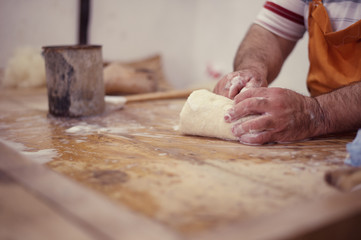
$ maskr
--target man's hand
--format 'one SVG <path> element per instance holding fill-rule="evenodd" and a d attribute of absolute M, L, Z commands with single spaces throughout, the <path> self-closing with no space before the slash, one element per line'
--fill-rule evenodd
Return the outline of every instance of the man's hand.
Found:
<path fill-rule="evenodd" d="M 253 67 L 248 69 L 242 70 L 230 73 L 224 76 L 217 84 L 214 89 L 214 93 L 233 99 L 239 93 L 243 90 L 250 88 L 261 87 L 267 87 L 268 83 L 266 78 L 255 69 Z"/>
<path fill-rule="evenodd" d="M 243 89 L 251 88 L 266 87 L 275 79 L 287 57 L 294 47 L 296 42 L 285 39 L 276 35 L 264 28 L 254 23 L 250 28 L 238 49 L 234 61 L 233 66 L 234 72 L 231 73 L 225 76 L 219 81 L 214 90 L 215 93 L 232 99 Z"/>
<path fill-rule="evenodd" d="M 259 115 L 259 116 L 240 124 L 235 124 L 232 130 L 234 135 L 238 137 L 240 142 L 247 144 L 261 144 L 275 142 L 288 142 L 305 139 L 314 136 L 322 134 L 325 126 L 323 112 L 316 99 L 304 96 L 290 90 L 279 88 L 251 88 L 235 96 L 235 106 L 225 117 L 226 122 L 231 122 L 236 121 L 240 118 L 250 115 Z"/>

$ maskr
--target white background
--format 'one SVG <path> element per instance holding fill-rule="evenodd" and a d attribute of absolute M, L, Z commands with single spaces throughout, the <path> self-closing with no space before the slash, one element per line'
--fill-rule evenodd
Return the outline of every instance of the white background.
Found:
<path fill-rule="evenodd" d="M 232 70 L 232 64 L 236 49 L 253 20 L 264 3 L 264 0 L 243 1 L 239 0 L 132 0 L 92 0 L 92 7 L 89 40 L 91 44 L 99 44 L 103 46 L 103 60 L 137 60 L 155 54 L 161 54 L 163 58 L 163 66 L 167 78 L 177 89 L 204 82 L 211 79 L 206 70 L 208 65 L 224 74 Z M 45 45 L 77 44 L 78 10 L 78 1 L 74 0 L 0 0 L 0 67 L 4 68 L 16 48 L 23 46 L 30 46 L 40 48 Z M 272 86 L 288 88 L 304 94 L 308 94 L 305 81 L 308 69 L 307 50 L 307 41 L 308 35 L 305 35 L 287 61 L 280 75 Z"/>

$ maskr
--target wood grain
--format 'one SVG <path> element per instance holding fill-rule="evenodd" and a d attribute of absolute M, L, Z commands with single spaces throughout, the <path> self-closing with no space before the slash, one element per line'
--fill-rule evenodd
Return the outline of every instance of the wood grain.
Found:
<path fill-rule="evenodd" d="M 162 226 L 136 214 L 123 207 L 118 206 L 99 195 L 67 179 L 39 164 L 32 162 L 2 143 L 0 143 L 0 169 L 3 182 L 12 182 L 7 179 L 13 179 L 32 194 L 24 194 L 24 191 L 19 191 L 19 186 L 9 188 L 0 186 L 2 191 L 2 197 L 0 203 L 2 207 L 10 207 L 1 219 L 8 228 L 0 232 L 1 236 L 11 236 L 10 239 L 18 235 L 19 239 L 27 238 L 28 234 L 45 239 L 52 239 L 53 235 L 60 239 L 66 237 L 66 233 L 73 239 L 161 239 L 179 239 L 175 234 L 169 231 Z M 64 225 L 74 232 L 62 233 Z M 28 218 L 31 223 L 25 220 L 15 220 L 20 217 L 23 218 Z M 27 211 L 21 212 L 22 207 Z M 8 197 L 8 193 L 13 194 Z M 142 226 L 141 230 L 137 226 Z M 17 198 L 26 196 L 26 198 Z M 31 222 L 35 220 L 39 222 Z M 35 228 L 31 228 L 34 224 Z M 22 203 L 22 200 L 27 200 Z"/>
<path fill-rule="evenodd" d="M 274 240 L 289 239 L 302 239 L 313 240 L 324 239 L 341 240 L 345 239 L 352 240 L 356 240 L 361 239 L 361 190 L 346 194 L 341 194 L 325 199 L 321 199 L 314 201 L 285 208 L 284 210 L 277 213 L 259 218 L 252 219 L 247 222 L 238 222 L 225 227 L 216 229 L 210 233 L 194 237 L 194 239 L 204 239 L 208 240 L 219 239 L 226 239 L 231 240 L 240 238 L 249 240 L 264 239 Z"/>
<path fill-rule="evenodd" d="M 324 176 L 326 172 L 343 168 L 346 155 L 346 143 L 351 142 L 355 135 L 349 134 L 321 137 L 302 142 L 259 146 L 247 146 L 234 141 L 225 141 L 217 139 L 181 135 L 177 130 L 179 113 L 186 99 L 159 100 L 136 102 L 125 105 L 123 109 L 108 111 L 99 116 L 79 119 L 53 118 L 47 116 L 46 90 L 0 91 L 0 138 L 18 149 L 34 162 L 41 162 L 54 171 L 92 190 L 115 203 L 119 208 L 128 210 L 161 225 L 177 236 L 193 237 L 232 236 L 216 229 L 253 221 L 253 219 L 266 219 L 272 227 L 272 218 L 266 216 L 275 216 L 294 207 L 343 195 L 335 188 L 324 182 Z M 280 216 L 277 229 L 280 232 L 289 219 Z M 82 211 L 91 211 L 94 205 L 85 204 Z M 301 216 L 303 224 L 307 222 L 306 213 Z M 52 193 L 52 189 L 44 188 L 45 192 Z M 313 208 L 309 215 L 317 214 Z M 231 229 L 231 233 L 242 234 Z M 355 212 L 360 211 L 356 205 Z M 326 218 L 320 218 L 321 223 Z M 305 208 L 308 212 L 312 208 Z"/>
<path fill-rule="evenodd" d="M 146 101 L 155 100 L 174 99 L 181 98 L 185 98 L 185 99 L 195 90 L 191 89 L 186 89 L 188 90 L 169 90 L 161 92 L 147 93 L 141 94 L 137 94 L 125 96 L 127 100 L 127 103 L 134 102 Z"/>

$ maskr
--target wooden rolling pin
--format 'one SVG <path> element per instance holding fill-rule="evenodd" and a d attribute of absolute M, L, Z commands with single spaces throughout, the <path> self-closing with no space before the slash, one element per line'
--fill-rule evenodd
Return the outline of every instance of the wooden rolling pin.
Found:
<path fill-rule="evenodd" d="M 173 90 L 158 92 L 149 93 L 137 94 L 125 96 L 105 96 L 105 102 L 106 100 L 108 110 L 113 110 L 123 108 L 125 104 L 136 102 L 167 99 L 186 98 L 196 89 L 187 89 L 185 90 Z"/>
<path fill-rule="evenodd" d="M 125 96 L 126 100 L 126 103 L 152 100 L 171 99 L 182 98 L 186 98 L 196 89 L 187 89 L 185 90 L 172 90 L 160 92 L 147 93 L 141 94 L 137 94 L 133 95 Z"/>

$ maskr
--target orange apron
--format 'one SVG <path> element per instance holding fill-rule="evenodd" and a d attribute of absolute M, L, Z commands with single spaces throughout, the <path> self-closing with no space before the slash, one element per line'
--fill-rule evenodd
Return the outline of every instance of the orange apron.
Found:
<path fill-rule="evenodd" d="M 327 12 L 325 8 L 320 0 L 316 0 L 311 2 L 309 6 L 309 16 L 308 20 L 309 36 L 309 56 L 310 66 L 307 81 L 308 88 L 312 96 L 317 96 L 349 84 L 356 81 L 361 81 L 361 20 L 342 30 L 337 32 L 333 32 L 332 28 Z"/>

